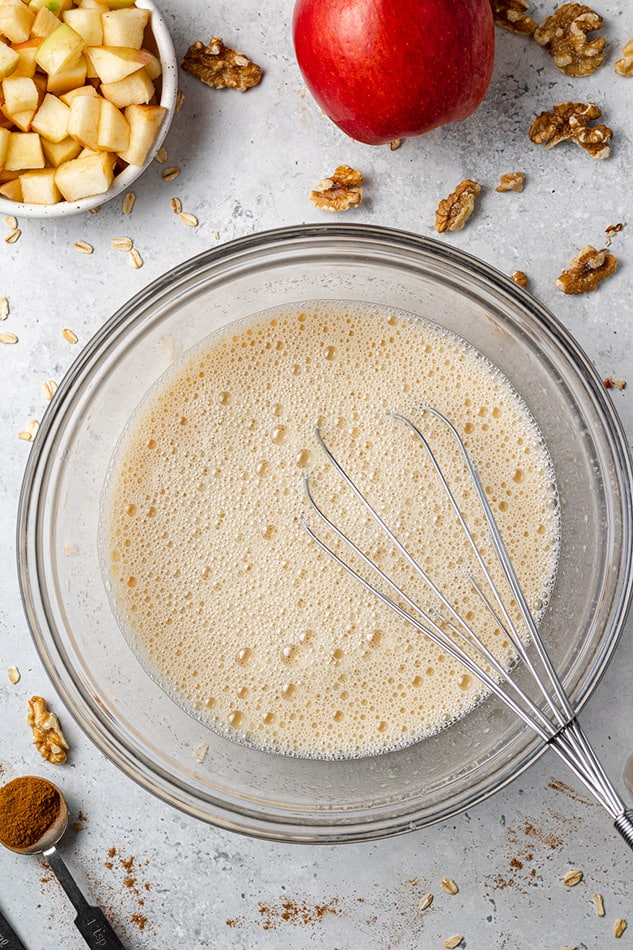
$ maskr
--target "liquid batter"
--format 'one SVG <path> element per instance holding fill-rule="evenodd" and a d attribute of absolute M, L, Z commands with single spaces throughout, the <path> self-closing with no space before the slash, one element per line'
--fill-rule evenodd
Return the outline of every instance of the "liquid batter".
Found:
<path fill-rule="evenodd" d="M 270 751 L 313 757 L 353 757 L 394 749 L 431 734 L 471 710 L 484 694 L 480 683 L 427 638 L 396 617 L 323 553 L 299 526 L 297 515 L 307 511 L 301 474 L 307 467 L 317 502 L 419 601 L 432 609 L 432 602 L 324 459 L 313 436 L 317 421 L 328 444 L 434 579 L 508 666 L 514 658 L 510 644 L 476 599 L 464 574 L 473 559 L 422 450 L 405 428 L 387 417 L 396 410 L 420 422 L 419 405 L 429 403 L 448 416 L 463 436 L 477 467 L 525 592 L 537 615 L 546 603 L 556 569 L 559 523 L 550 460 L 526 407 L 501 374 L 474 350 L 434 325 L 387 309 L 314 305 L 267 314 L 230 327 L 183 360 L 155 386 L 136 413 L 122 439 L 104 497 L 104 551 L 119 620 L 142 663 L 180 705 L 221 733 Z M 466 481 L 451 440 L 437 424 L 424 425 L 459 494 Z M 460 499 L 477 532 L 479 514 L 471 494 Z"/>

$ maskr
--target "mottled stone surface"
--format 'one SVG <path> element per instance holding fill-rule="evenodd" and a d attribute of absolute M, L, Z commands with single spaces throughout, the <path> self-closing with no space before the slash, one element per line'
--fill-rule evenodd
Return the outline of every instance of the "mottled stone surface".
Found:
<path fill-rule="evenodd" d="M 605 65 L 589 78 L 571 79 L 558 72 L 547 52 L 528 39 L 497 30 L 498 51 L 493 83 L 477 115 L 458 126 L 439 129 L 394 151 L 351 143 L 320 113 L 303 86 L 291 49 L 290 1 L 219 0 L 213 4 L 173 0 L 163 5 L 180 56 L 192 41 L 216 34 L 260 63 L 266 71 L 262 85 L 244 95 L 211 90 L 187 75 L 180 76 L 185 102 L 167 138 L 168 164 L 181 166 L 180 176 L 166 184 L 156 163 L 139 182 L 133 215 L 123 216 L 119 198 L 96 214 L 56 221 L 19 220 L 22 235 L 15 244 L 0 243 L 0 295 L 10 300 L 10 315 L 0 328 L 18 334 L 19 344 L 0 347 L 0 555 L 3 575 L 0 620 L 1 780 L 30 772 L 58 778 L 69 798 L 72 821 L 83 812 L 82 830 L 70 831 L 61 849 L 90 898 L 104 907 L 130 948 L 263 948 L 267 950 L 433 948 L 458 932 L 470 950 L 520 950 L 610 947 L 615 918 L 633 916 L 633 860 L 602 811 L 551 753 L 490 800 L 445 824 L 383 842 L 342 847 L 283 846 L 240 837 L 187 819 L 131 782 L 93 747 L 58 701 L 31 642 L 18 593 L 14 531 L 20 483 L 30 445 L 16 434 L 45 410 L 42 382 L 61 378 L 90 336 L 133 294 L 172 266 L 203 250 L 241 235 L 282 225 L 333 219 L 308 201 L 309 189 L 340 163 L 361 169 L 366 200 L 341 219 L 402 228 L 432 237 L 436 204 L 467 177 L 483 185 L 476 211 L 462 231 L 437 238 L 481 257 L 503 272 L 525 271 L 531 291 L 570 329 L 603 376 L 629 377 L 629 389 L 609 391 L 633 440 L 633 222 L 632 81 L 615 75 L 613 65 L 633 31 L 633 10 L 612 0 L 600 3 L 608 44 Z M 29 948 L 82 948 L 66 898 L 37 861 L 0 852 L 1 907 Z M 633 747 L 631 622 L 613 662 L 581 717 L 602 760 L 618 783 L 625 757 Z M 531 144 L 526 133 L 533 116 L 560 101 L 596 101 L 614 134 L 610 159 L 599 163 L 570 143 L 549 151 Z M 594 294 L 566 298 L 554 281 L 584 243 L 601 248 L 607 226 L 627 223 L 610 245 L 621 265 Z M 71 763 L 57 769 L 42 762 L 29 742 L 25 702 L 34 692 L 45 696 L 59 715 L 72 749 Z M 132 236 L 145 264 L 136 271 L 109 243 L 115 235 Z M 524 192 L 496 193 L 500 173 L 525 172 Z M 200 220 L 197 228 L 184 227 L 169 206 L 173 195 Z M 570 890 L 561 883 L 566 870 L 582 868 L 585 880 Z M 458 882 L 459 892 L 451 897 L 439 887 L 445 875 Z M 554 7 L 539 1 L 529 10 L 540 22 Z M 607 915 L 596 916 L 592 893 L 603 894 Z M 79 239 L 94 245 L 94 255 L 79 254 L 72 245 Z M 13 686 L 4 672 L 13 664 L 21 669 L 21 681 Z M 416 904 L 429 890 L 436 900 L 423 914 Z M 75 347 L 61 338 L 64 326 L 78 334 Z M 619 943 L 632 946 L 633 925 Z"/>

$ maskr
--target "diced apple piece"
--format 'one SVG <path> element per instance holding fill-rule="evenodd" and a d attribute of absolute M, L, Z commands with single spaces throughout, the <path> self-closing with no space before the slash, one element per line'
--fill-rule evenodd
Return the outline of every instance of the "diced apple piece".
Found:
<path fill-rule="evenodd" d="M 77 6 L 82 9 L 96 9 L 100 12 L 107 12 L 109 8 L 106 3 L 101 0 L 79 0 Z"/>
<path fill-rule="evenodd" d="M 30 0 L 29 6 L 32 10 L 36 11 L 43 7 L 58 15 L 63 11 L 69 8 L 73 5 L 73 0 Z"/>
<path fill-rule="evenodd" d="M 130 126 L 123 113 L 110 101 L 102 99 L 97 138 L 97 145 L 99 149 L 115 152 L 121 152 L 128 148 L 130 139 Z"/>
<path fill-rule="evenodd" d="M 2 89 L 5 101 L 4 103 L 6 114 L 11 115 L 31 110 L 35 112 L 39 103 L 39 96 L 38 89 L 32 78 L 22 77 L 15 78 L 9 77 L 2 81 Z"/>
<path fill-rule="evenodd" d="M 1 107 L 2 110 L 12 122 L 12 126 L 15 127 L 23 132 L 30 132 L 32 120 L 36 112 L 32 110 L 27 110 L 19 112 L 7 114 L 6 111 L 6 105 Z"/>
<path fill-rule="evenodd" d="M 11 43 L 20 43 L 25 41 L 30 37 L 31 29 L 34 19 L 34 14 L 22 0 L 3 0 L 0 4 L 0 34 L 4 35 Z"/>
<path fill-rule="evenodd" d="M 149 51 L 148 50 L 144 50 L 150 58 L 147 64 L 144 68 L 145 71 L 151 80 L 157 79 L 162 73 L 162 66 L 159 58 Z"/>
<path fill-rule="evenodd" d="M 66 23 L 61 23 L 54 32 L 44 39 L 35 56 L 35 61 L 49 76 L 53 76 L 73 66 L 79 58 L 85 45 L 81 36 Z"/>
<path fill-rule="evenodd" d="M 87 155 L 64 163 L 57 168 L 55 176 L 56 184 L 66 201 L 76 201 L 82 198 L 103 193 L 110 187 L 114 176 L 114 158 L 112 154 L 107 152 L 100 152 L 95 155 Z"/>
<path fill-rule="evenodd" d="M 20 58 L 20 54 L 5 43 L 0 41 L 0 79 L 3 79 L 12 74 L 18 65 Z"/>
<path fill-rule="evenodd" d="M 5 128 L 0 128 L 0 170 L 4 167 L 9 144 L 10 134 L 9 130 Z"/>
<path fill-rule="evenodd" d="M 99 97 L 84 96 L 76 96 L 71 102 L 67 128 L 68 134 L 86 148 L 96 149 L 101 107 L 103 100 Z"/>
<path fill-rule="evenodd" d="M 150 102 L 155 92 L 155 85 L 147 74 L 147 68 L 144 68 L 116 82 L 110 83 L 101 83 L 100 90 L 102 95 L 120 109 L 133 104 L 145 104 Z"/>
<path fill-rule="evenodd" d="M 55 95 L 61 95 L 66 93 L 77 87 L 84 85 L 86 79 L 87 65 L 86 58 L 81 54 L 78 61 L 73 65 L 61 71 L 54 75 L 49 75 L 47 82 L 47 91 Z"/>
<path fill-rule="evenodd" d="M 59 18 L 53 12 L 43 5 L 38 10 L 35 16 L 31 29 L 31 37 L 39 37 L 44 38 L 51 34 L 60 25 Z"/>
<path fill-rule="evenodd" d="M 41 168 L 46 167 L 39 134 L 32 132 L 10 132 L 10 137 L 4 165 L 4 169 L 17 171 Z"/>
<path fill-rule="evenodd" d="M 86 47 L 85 53 L 88 59 L 92 64 L 101 82 L 115 82 L 146 66 L 150 59 L 148 52 L 125 47 L 103 46 Z"/>
<path fill-rule="evenodd" d="M 81 145 L 69 136 L 58 143 L 55 143 L 43 138 L 41 140 L 42 147 L 47 163 L 54 167 L 58 166 L 77 157 L 81 151 Z"/>
<path fill-rule="evenodd" d="M 164 107 L 149 105 L 130 105 L 124 110 L 124 114 L 130 125 L 130 141 L 128 149 L 117 153 L 122 160 L 133 165 L 143 165 L 153 146 L 167 111 Z"/>
<path fill-rule="evenodd" d="M 61 95 L 59 97 L 64 104 L 70 107 L 72 100 L 78 96 L 87 95 L 93 97 L 97 97 L 98 95 L 96 88 L 92 85 L 88 84 L 84 84 L 84 85 L 76 87 Z"/>
<path fill-rule="evenodd" d="M 134 7 L 109 11 L 101 16 L 103 31 L 103 45 L 110 46 L 116 46 L 140 49 L 143 45 L 145 29 L 150 19 L 150 10 Z"/>
<path fill-rule="evenodd" d="M 105 0 L 105 1 L 110 9 L 120 9 L 134 6 L 136 0 Z"/>
<path fill-rule="evenodd" d="M 66 11 L 62 14 L 62 19 L 66 23 L 82 37 L 86 46 L 99 46 L 104 44 L 101 14 L 99 10 L 73 8 Z"/>
<path fill-rule="evenodd" d="M 31 123 L 32 130 L 39 133 L 42 137 L 50 141 L 58 143 L 68 136 L 68 123 L 71 109 L 58 98 L 50 94 L 46 94 Z"/>
<path fill-rule="evenodd" d="M 13 49 L 19 56 L 19 61 L 15 69 L 11 74 L 11 78 L 21 77 L 34 78 L 36 72 L 35 55 L 43 40 L 42 38 L 32 38 L 20 44 L 14 44 Z"/>
<path fill-rule="evenodd" d="M 22 202 L 22 195 L 21 184 L 19 178 L 15 178 L 1 183 L 0 186 L 0 195 L 17 202 Z"/>
<path fill-rule="evenodd" d="M 45 168 L 40 170 L 28 171 L 19 176 L 22 192 L 22 199 L 25 203 L 45 205 L 57 203 L 62 196 L 55 182 L 56 168 Z"/>

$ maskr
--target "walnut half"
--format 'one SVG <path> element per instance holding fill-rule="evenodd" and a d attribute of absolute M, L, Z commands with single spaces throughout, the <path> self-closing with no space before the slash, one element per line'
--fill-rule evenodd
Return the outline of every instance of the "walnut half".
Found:
<path fill-rule="evenodd" d="M 332 175 L 320 181 L 310 193 L 310 200 L 318 208 L 334 212 L 347 210 L 352 207 L 361 205 L 363 194 L 361 186 L 362 180 L 362 174 L 357 170 L 346 165 L 342 165 L 337 167 Z"/>
<path fill-rule="evenodd" d="M 543 144 L 549 149 L 566 140 L 573 141 L 588 152 L 594 160 L 602 160 L 609 156 L 612 130 L 603 124 L 592 126 L 588 124 L 602 115 L 600 108 L 592 103 L 569 102 L 555 104 L 550 112 L 542 112 L 532 121 L 529 131 L 529 138 L 536 144 Z"/>
<path fill-rule="evenodd" d="M 32 730 L 33 741 L 42 757 L 53 764 L 62 764 L 67 760 L 66 752 L 69 748 L 60 726 L 57 716 L 48 710 L 46 702 L 41 696 L 33 696 L 28 702 L 28 710 L 27 721 Z"/>
<path fill-rule="evenodd" d="M 200 40 L 190 46 L 181 63 L 183 70 L 193 75 L 207 85 L 217 89 L 233 88 L 240 92 L 244 92 L 260 83 L 263 73 L 262 68 L 249 60 L 245 55 L 225 46 L 221 37 L 213 36 L 206 47 Z"/>
<path fill-rule="evenodd" d="M 599 283 L 611 275 L 617 267 L 617 258 L 605 249 L 598 250 L 590 245 L 584 245 L 569 266 L 556 280 L 557 286 L 567 294 L 579 294 L 595 290 Z"/>
<path fill-rule="evenodd" d="M 566 75 L 576 77 L 590 75 L 603 64 L 606 41 L 603 36 L 589 41 L 586 34 L 600 29 L 603 24 L 603 18 L 589 7 L 578 3 L 566 3 L 543 21 L 534 32 L 533 37 L 538 44 L 547 48 L 552 55 L 556 66 Z"/>
<path fill-rule="evenodd" d="M 447 198 L 441 200 L 435 213 L 435 229 L 440 233 L 447 231 L 456 231 L 462 229 L 474 210 L 476 200 L 481 191 L 481 186 L 473 180 L 465 179 L 457 187 Z"/>
<path fill-rule="evenodd" d="M 526 0 L 491 0 L 494 19 L 495 24 L 513 33 L 528 36 L 534 33 L 537 24 L 534 19 L 526 14 L 528 7 Z"/>

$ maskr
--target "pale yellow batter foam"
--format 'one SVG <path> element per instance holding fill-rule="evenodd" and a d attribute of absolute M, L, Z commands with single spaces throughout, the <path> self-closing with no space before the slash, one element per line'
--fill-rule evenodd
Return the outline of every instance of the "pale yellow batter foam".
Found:
<path fill-rule="evenodd" d="M 136 413 L 121 444 L 105 494 L 107 567 L 122 625 L 142 662 L 181 705 L 217 730 L 268 750 L 308 756 L 335 757 L 364 755 L 399 747 L 431 733 L 471 710 L 484 691 L 461 666 L 363 590 L 306 536 L 296 516 L 306 510 L 301 473 L 308 467 L 318 502 L 425 606 L 433 604 L 323 459 L 313 436 L 316 422 L 333 450 L 436 581 L 508 664 L 513 655 L 507 639 L 477 602 L 464 575 L 472 559 L 423 452 L 403 426 L 388 418 L 388 411 L 400 411 L 420 422 L 419 404 L 428 403 L 443 411 L 466 438 L 530 604 L 538 611 L 549 593 L 556 566 L 559 522 L 549 458 L 523 402 L 494 367 L 461 341 L 432 325 L 388 310 L 313 306 L 266 315 L 227 330 L 190 356 L 157 385 Z M 468 512 L 473 505 L 459 493 L 466 479 L 444 430 L 424 422 Z"/>

